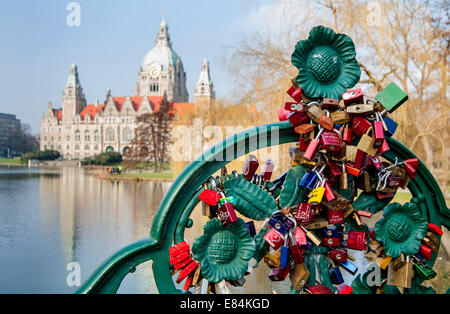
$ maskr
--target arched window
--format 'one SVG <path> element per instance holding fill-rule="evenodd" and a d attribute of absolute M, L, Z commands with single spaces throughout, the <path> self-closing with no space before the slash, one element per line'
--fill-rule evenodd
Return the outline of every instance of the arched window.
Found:
<path fill-rule="evenodd" d="M 94 141 L 97 142 L 99 141 L 99 131 L 97 130 L 95 130 L 94 135 Z"/>
<path fill-rule="evenodd" d="M 84 133 L 84 137 L 85 141 L 88 141 L 86 142 L 90 141 L 90 135 L 88 130 L 87 129 Z"/>
<path fill-rule="evenodd" d="M 123 155 L 126 155 L 130 149 L 128 146 L 125 146 L 123 149 Z"/>
<path fill-rule="evenodd" d="M 87 143 L 84 147 L 84 150 L 90 150 L 90 147 Z"/>
<path fill-rule="evenodd" d="M 80 141 L 80 132 L 81 131 L 77 130 L 75 132 L 75 141 Z"/>
<path fill-rule="evenodd" d="M 109 146 L 106 148 L 106 152 L 113 152 L 114 150 L 115 149 L 111 146 Z"/>
<path fill-rule="evenodd" d="M 110 130 L 109 128 L 106 132 L 106 141 L 114 141 L 114 130 L 110 128 Z"/>
<path fill-rule="evenodd" d="M 126 142 L 131 140 L 132 138 L 132 133 L 130 129 L 128 128 L 126 128 L 123 132 L 123 141 L 127 141 Z"/>
<path fill-rule="evenodd" d="M 75 146 L 75 150 L 80 150 L 80 146 L 78 144 L 76 145 Z"/>

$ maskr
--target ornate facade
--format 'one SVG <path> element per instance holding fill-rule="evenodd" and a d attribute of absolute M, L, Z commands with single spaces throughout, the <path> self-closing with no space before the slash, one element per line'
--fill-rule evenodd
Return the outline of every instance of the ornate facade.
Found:
<path fill-rule="evenodd" d="M 67 159 L 82 159 L 102 152 L 113 151 L 124 153 L 129 149 L 136 125 L 135 120 L 136 116 L 153 111 L 158 111 L 160 105 L 164 98 L 173 103 L 176 112 L 192 109 L 194 104 L 188 103 L 189 98 L 186 86 L 186 76 L 181 59 L 172 48 L 167 24 L 164 18 L 160 24 L 154 47 L 145 56 L 138 70 L 138 78 L 134 97 L 113 97 L 108 88 L 104 103 L 87 104 L 80 81 L 77 65 L 72 65 L 67 83 L 62 94 L 62 107 L 55 110 L 50 102 L 41 122 L 41 150 L 50 149 L 58 150 Z M 199 80 L 195 89 L 195 99 L 201 96 L 202 100 L 214 98 L 213 86 L 209 74 L 209 63 L 204 59 Z"/>

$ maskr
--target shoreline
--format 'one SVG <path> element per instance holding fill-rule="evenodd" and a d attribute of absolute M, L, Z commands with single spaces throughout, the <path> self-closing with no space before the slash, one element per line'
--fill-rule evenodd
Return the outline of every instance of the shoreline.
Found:
<path fill-rule="evenodd" d="M 137 175 L 133 175 L 129 177 L 124 177 L 120 175 L 99 175 L 98 177 L 102 180 L 106 180 L 112 182 L 126 181 L 133 182 L 162 182 L 173 182 L 174 180 L 175 179 L 163 178 L 152 178 L 144 177 Z"/>

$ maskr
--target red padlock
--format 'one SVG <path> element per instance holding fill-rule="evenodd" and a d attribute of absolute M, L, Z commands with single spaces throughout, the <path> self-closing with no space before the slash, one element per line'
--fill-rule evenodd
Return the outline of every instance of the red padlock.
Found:
<path fill-rule="evenodd" d="M 347 248 L 358 250 L 367 250 L 368 240 L 365 232 L 353 231 L 349 231 L 348 234 L 347 244 Z"/>
<path fill-rule="evenodd" d="M 306 107 L 303 103 L 291 102 L 286 102 L 285 105 L 284 109 L 289 111 L 292 112 L 306 112 Z"/>
<path fill-rule="evenodd" d="M 324 184 L 325 189 L 325 193 L 324 193 L 326 198 L 329 202 L 335 199 L 336 199 L 336 197 L 331 187 L 326 179 L 325 180 L 325 186 Z"/>
<path fill-rule="evenodd" d="M 221 197 L 218 193 L 208 189 L 204 189 L 199 195 L 199 199 L 206 203 L 207 204 L 213 206 L 215 206 Z"/>
<path fill-rule="evenodd" d="M 184 261 L 185 260 L 190 257 L 190 252 L 188 251 L 189 252 L 184 252 L 180 254 L 178 254 L 170 258 L 169 262 L 171 265 L 175 265 L 179 263 Z"/>
<path fill-rule="evenodd" d="M 291 268 L 289 267 L 276 267 L 278 268 L 273 268 L 268 276 L 271 281 L 281 281 L 285 280 L 290 271 Z"/>
<path fill-rule="evenodd" d="M 381 155 L 390 150 L 390 148 L 385 138 L 382 145 L 379 149 L 378 148 L 377 155 Z"/>
<path fill-rule="evenodd" d="M 392 198 L 394 197 L 394 193 L 390 192 L 384 192 L 376 191 L 377 197 L 379 200 L 383 200 Z"/>
<path fill-rule="evenodd" d="M 428 226 L 428 230 L 429 230 L 441 236 L 443 235 L 443 230 L 436 225 L 434 224 L 430 224 L 429 222 Z"/>
<path fill-rule="evenodd" d="M 296 227 L 294 231 L 294 236 L 297 244 L 300 245 L 307 245 L 307 239 L 306 234 L 300 227 Z"/>
<path fill-rule="evenodd" d="M 182 241 L 175 245 L 170 248 L 169 249 L 169 253 L 172 257 L 173 256 L 180 254 L 184 252 L 189 252 L 190 248 L 188 242 L 186 241 Z"/>
<path fill-rule="evenodd" d="M 414 179 L 416 175 L 416 169 L 413 168 L 413 166 L 407 163 L 405 163 L 404 168 L 407 173 L 408 176 L 412 179 Z"/>
<path fill-rule="evenodd" d="M 336 132 L 332 131 L 328 131 L 324 130 L 321 135 L 320 139 L 320 143 L 322 148 L 328 151 L 340 151 L 342 148 L 342 144 L 343 146 L 340 136 Z"/>
<path fill-rule="evenodd" d="M 231 202 L 227 202 L 225 203 L 219 207 L 218 212 L 218 217 L 222 222 L 222 226 L 225 227 L 237 221 L 237 217 L 232 203 Z"/>
<path fill-rule="evenodd" d="M 287 117 L 291 124 L 294 128 L 297 126 L 304 124 L 310 121 L 308 116 L 303 112 L 291 112 Z"/>
<path fill-rule="evenodd" d="M 173 265 L 175 270 L 181 269 L 182 268 L 189 264 L 192 260 L 193 260 L 191 256 L 188 257 L 188 258 L 181 262 L 177 264 Z"/>
<path fill-rule="evenodd" d="M 354 104 L 364 104 L 364 100 L 363 96 L 362 89 L 356 89 L 352 90 L 349 90 L 343 93 L 342 96 L 343 101 L 345 106 L 348 106 Z"/>
<path fill-rule="evenodd" d="M 286 121 L 287 119 L 287 117 L 290 113 L 290 111 L 284 109 L 284 108 L 281 108 L 277 109 L 277 114 L 280 122 L 281 121 Z"/>
<path fill-rule="evenodd" d="M 176 281 L 178 284 L 182 282 L 187 276 L 195 270 L 198 265 L 198 262 L 194 261 L 196 260 L 191 260 L 193 261 L 188 265 L 181 271 L 177 280 Z"/>
<path fill-rule="evenodd" d="M 306 225 L 310 223 L 314 220 L 314 214 L 315 214 L 314 210 L 310 204 L 306 203 L 299 203 L 296 208 L 296 210 L 294 218 L 296 220 L 297 224 Z"/>
<path fill-rule="evenodd" d="M 336 163 L 330 160 L 327 160 L 328 169 L 327 167 L 326 169 L 327 177 L 331 180 L 335 178 L 340 176 L 342 173 L 341 167 L 337 166 Z"/>
<path fill-rule="evenodd" d="M 361 175 L 362 172 L 361 169 L 357 168 L 352 164 L 350 162 L 346 162 L 345 165 L 345 172 L 356 177 L 360 177 L 358 176 Z"/>
<path fill-rule="evenodd" d="M 381 118 L 379 113 L 377 111 L 376 115 L 377 119 L 378 120 L 374 121 L 373 128 L 373 136 L 374 140 L 373 143 L 373 147 L 378 149 L 379 148 L 381 147 L 384 141 L 384 132 L 382 118 Z"/>
<path fill-rule="evenodd" d="M 267 158 L 262 168 L 262 172 L 261 175 L 263 176 L 263 180 L 266 181 L 270 181 L 274 168 L 274 164 L 272 160 L 269 158 Z"/>
<path fill-rule="evenodd" d="M 344 210 L 337 210 L 328 208 L 327 211 L 327 220 L 330 225 L 339 224 L 341 224 L 345 222 L 344 213 L 345 215 Z"/>
<path fill-rule="evenodd" d="M 428 247 L 422 244 L 420 246 L 419 252 L 424 258 L 428 260 L 432 258 L 431 257 L 432 252 L 431 248 Z"/>
<path fill-rule="evenodd" d="M 410 165 L 415 169 L 417 170 L 419 166 L 419 163 L 418 158 L 414 158 L 410 159 L 404 160 L 405 163 Z"/>
<path fill-rule="evenodd" d="M 299 139 L 299 150 L 305 152 L 309 145 L 309 141 L 304 138 L 305 137 L 300 136 Z"/>
<path fill-rule="evenodd" d="M 306 289 L 304 290 L 312 294 L 333 294 L 332 292 L 327 286 L 323 285 L 315 285 L 313 286 L 308 286 L 307 288 L 303 288 Z"/>
<path fill-rule="evenodd" d="M 311 140 L 304 154 L 304 158 L 311 160 L 313 157 L 317 148 L 319 145 L 320 141 L 320 137 L 324 131 L 324 129 L 320 129 L 320 130 L 315 138 Z"/>
<path fill-rule="evenodd" d="M 346 284 L 341 284 L 337 286 L 337 294 L 351 294 L 353 290 L 354 289 L 350 286 Z"/>
<path fill-rule="evenodd" d="M 353 164 L 353 166 L 359 169 L 365 168 L 364 167 L 366 163 L 367 154 L 363 151 L 359 149 L 358 148 L 355 156 L 355 160 Z"/>
<path fill-rule="evenodd" d="M 352 130 L 348 124 L 347 124 L 341 128 L 342 139 L 345 143 L 350 144 L 351 144 L 352 138 Z"/>
<path fill-rule="evenodd" d="M 342 262 L 346 262 L 348 258 L 348 255 L 346 251 L 342 249 L 333 249 L 329 251 L 329 256 L 332 260 Z"/>
<path fill-rule="evenodd" d="M 263 237 L 268 244 L 275 250 L 279 249 L 284 243 L 284 236 L 276 230 L 274 228 L 270 228 L 270 229 Z"/>
<path fill-rule="evenodd" d="M 251 181 L 259 166 L 259 163 L 256 157 L 255 156 L 250 154 L 247 158 L 242 169 L 242 171 L 243 175 L 246 180 Z"/>
<path fill-rule="evenodd" d="M 287 94 L 290 96 L 298 103 L 302 100 L 302 94 L 301 96 L 302 89 L 297 86 L 292 85 L 287 91 Z"/>
<path fill-rule="evenodd" d="M 357 213 L 358 215 L 363 217 L 370 218 L 372 217 L 372 213 L 367 211 L 358 210 Z"/>
<path fill-rule="evenodd" d="M 352 132 L 356 134 L 358 137 L 362 137 L 363 134 L 366 133 L 369 128 L 373 126 L 372 125 L 369 121 L 362 117 L 356 116 L 354 117 L 353 117 L 351 126 Z"/>
<path fill-rule="evenodd" d="M 295 264 L 302 264 L 304 261 L 299 245 L 296 241 L 295 236 L 291 233 L 289 233 L 290 240 L 289 247 L 290 252 Z"/>
<path fill-rule="evenodd" d="M 322 245 L 327 247 L 331 247 L 340 245 L 340 238 L 328 237 L 323 237 L 322 240 Z"/>

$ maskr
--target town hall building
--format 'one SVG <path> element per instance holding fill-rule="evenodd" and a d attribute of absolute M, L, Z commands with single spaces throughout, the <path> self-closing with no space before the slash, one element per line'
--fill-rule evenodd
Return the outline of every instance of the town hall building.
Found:
<path fill-rule="evenodd" d="M 108 88 L 104 103 L 87 104 L 80 81 L 77 65 L 72 65 L 70 70 L 69 77 L 62 94 L 62 107 L 56 110 L 50 102 L 41 122 L 41 133 L 40 150 L 50 149 L 58 150 L 65 159 L 83 159 L 103 152 L 114 151 L 123 154 L 129 150 L 136 126 L 135 117 L 150 112 L 157 112 L 164 98 L 173 104 L 175 112 L 193 109 L 194 104 L 188 102 L 189 97 L 186 85 L 186 76 L 181 59 L 173 49 L 165 19 L 163 18 L 160 24 L 154 47 L 146 54 L 138 70 L 138 78 L 134 95 L 130 97 L 114 97 Z M 201 66 L 200 75 L 194 93 L 195 104 L 199 103 L 203 106 L 211 103 L 215 96 L 213 84 L 210 76 L 208 60 L 204 59 Z"/>

